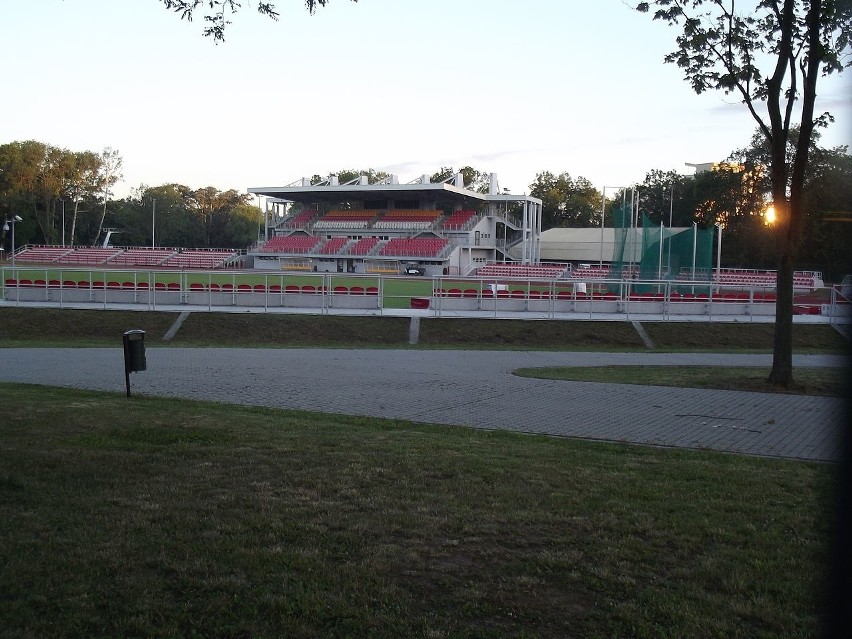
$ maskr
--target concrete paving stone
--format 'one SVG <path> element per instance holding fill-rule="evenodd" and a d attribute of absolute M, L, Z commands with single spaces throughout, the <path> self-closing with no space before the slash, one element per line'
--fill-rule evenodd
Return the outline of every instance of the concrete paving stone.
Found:
<path fill-rule="evenodd" d="M 513 376 L 512 371 L 520 367 L 652 364 L 674 365 L 770 366 L 771 355 L 540 352 L 313 349 L 205 349 L 152 347 L 147 350 L 148 371 L 131 375 L 133 394 L 211 400 L 240 404 L 318 411 L 610 441 L 715 450 L 756 455 L 830 461 L 838 458 L 837 443 L 844 405 L 842 399 L 759 393 L 541 380 Z M 2 349 L 1 381 L 30 383 L 124 392 L 123 352 L 121 348 L 103 349 Z M 808 355 L 794 357 L 794 366 L 844 366 L 844 357 Z"/>

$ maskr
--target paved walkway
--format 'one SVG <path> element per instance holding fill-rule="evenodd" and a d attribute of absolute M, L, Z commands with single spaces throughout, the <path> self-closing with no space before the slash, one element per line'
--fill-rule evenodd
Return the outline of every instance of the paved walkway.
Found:
<path fill-rule="evenodd" d="M 132 393 L 211 400 L 249 405 L 310 410 L 602 440 L 725 451 L 766 456 L 829 461 L 839 460 L 838 435 L 845 412 L 842 399 L 773 394 L 540 380 L 517 377 L 511 372 L 519 367 L 646 364 L 685 365 L 770 366 L 769 355 L 374 350 L 298 349 L 218 349 L 148 348 L 146 372 L 131 374 Z M 0 354 L 0 381 L 30 383 L 125 392 L 122 349 L 1 349 Z M 844 358 L 832 356 L 795 356 L 794 366 L 844 366 Z"/>

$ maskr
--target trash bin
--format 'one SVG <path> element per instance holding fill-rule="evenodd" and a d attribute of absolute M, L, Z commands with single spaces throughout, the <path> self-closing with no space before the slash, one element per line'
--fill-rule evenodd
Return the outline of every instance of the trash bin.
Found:
<path fill-rule="evenodd" d="M 146 331 L 139 329 L 135 329 L 124 332 L 123 336 L 125 363 L 125 368 L 126 372 L 138 372 L 146 370 L 145 339 Z"/>

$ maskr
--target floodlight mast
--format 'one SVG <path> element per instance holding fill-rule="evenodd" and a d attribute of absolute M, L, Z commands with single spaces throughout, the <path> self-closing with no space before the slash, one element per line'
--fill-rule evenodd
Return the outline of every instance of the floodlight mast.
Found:
<path fill-rule="evenodd" d="M 15 225 L 19 222 L 23 221 L 19 215 L 14 215 L 11 219 L 7 218 L 4 223 L 3 230 L 7 232 L 11 229 L 11 249 L 12 253 L 11 258 L 13 271 L 15 271 Z"/>

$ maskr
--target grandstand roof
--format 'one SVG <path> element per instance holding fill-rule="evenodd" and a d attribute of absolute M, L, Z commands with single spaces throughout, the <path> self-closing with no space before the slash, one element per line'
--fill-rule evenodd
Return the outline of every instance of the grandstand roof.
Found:
<path fill-rule="evenodd" d="M 453 184 L 445 182 L 431 183 L 425 176 L 411 183 L 401 184 L 393 177 L 385 183 L 375 184 L 350 183 L 342 185 L 330 180 L 317 184 L 311 184 L 306 180 L 280 187 L 254 187 L 247 189 L 249 193 L 266 197 L 301 203 L 314 203 L 321 202 L 334 203 L 346 200 L 389 200 L 418 198 L 433 201 L 450 201 L 468 205 L 478 202 L 509 202 L 529 200 L 540 203 L 538 199 L 526 195 L 496 194 L 484 194 Z"/>

